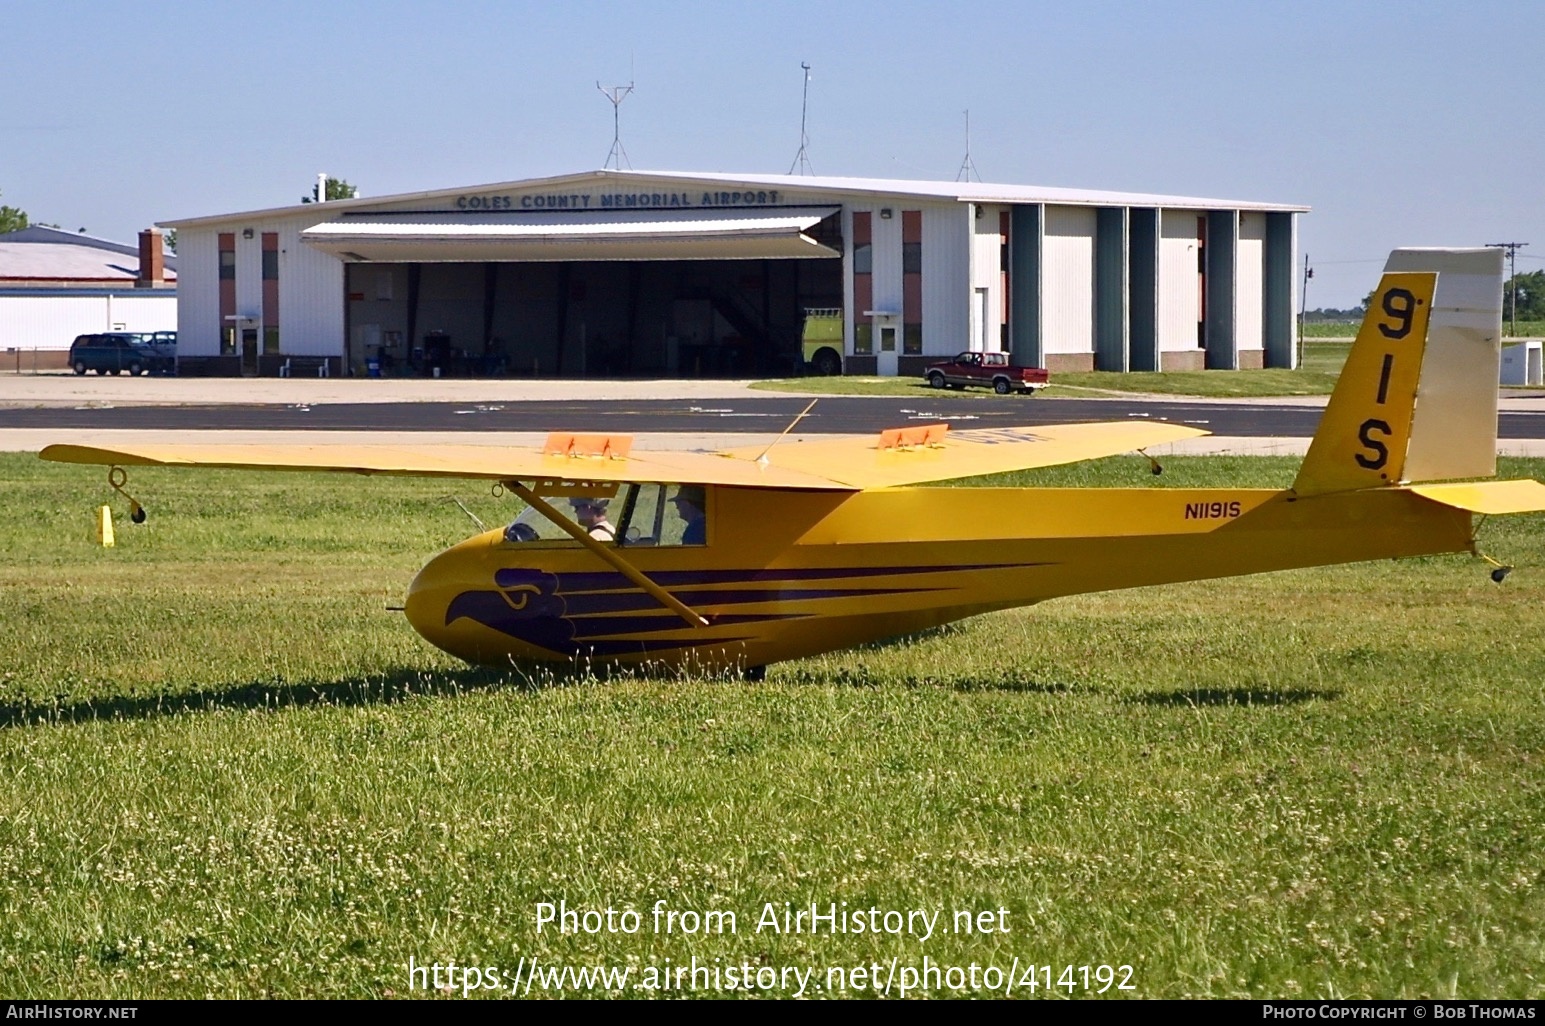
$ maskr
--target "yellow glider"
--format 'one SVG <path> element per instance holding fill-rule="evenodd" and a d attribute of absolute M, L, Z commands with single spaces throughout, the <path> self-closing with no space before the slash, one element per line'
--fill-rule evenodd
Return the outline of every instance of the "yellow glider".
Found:
<path fill-rule="evenodd" d="M 116 466 L 223 467 L 480 478 L 505 482 L 529 507 L 507 528 L 480 533 L 430 560 L 409 587 L 405 611 L 414 628 L 435 645 L 471 661 L 496 664 L 549 660 L 741 670 L 755 677 L 770 663 L 906 633 L 980 613 L 1077 593 L 1390 557 L 1473 550 L 1473 515 L 1545 510 L 1545 486 L 1532 481 L 1454 483 L 1494 475 L 1502 264 L 1499 250 L 1395 251 L 1297 479 L 1291 489 L 1087 489 L 915 487 L 930 482 L 1093 459 L 1205 434 L 1192 428 L 1142 421 L 949 432 L 943 424 L 912 427 L 869 438 L 792 442 L 720 453 L 634 452 L 627 437 L 556 434 L 539 450 L 470 446 L 49 446 L 44 459 Z"/>

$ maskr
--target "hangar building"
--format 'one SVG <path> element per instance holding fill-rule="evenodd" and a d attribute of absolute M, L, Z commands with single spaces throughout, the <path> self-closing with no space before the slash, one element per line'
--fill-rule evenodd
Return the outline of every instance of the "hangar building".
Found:
<path fill-rule="evenodd" d="M 315 369 L 316 373 L 679 377 L 772 375 L 800 370 L 802 329 L 808 310 L 841 325 L 841 369 L 856 374 L 913 375 L 931 360 L 967 349 L 1012 352 L 1017 363 L 1057 370 L 1168 370 L 1292 366 L 1297 205 L 962 182 L 610 170 L 465 188 L 327 202 L 166 222 L 179 238 L 178 332 L 182 372 L 234 375 Z"/>
<path fill-rule="evenodd" d="M 0 235 L 0 365 L 1 370 L 52 370 L 66 367 L 69 348 L 76 335 L 110 331 L 154 332 L 176 328 L 176 257 L 165 253 L 161 232 L 141 231 L 137 247 L 39 225 L 34 226 Z"/>

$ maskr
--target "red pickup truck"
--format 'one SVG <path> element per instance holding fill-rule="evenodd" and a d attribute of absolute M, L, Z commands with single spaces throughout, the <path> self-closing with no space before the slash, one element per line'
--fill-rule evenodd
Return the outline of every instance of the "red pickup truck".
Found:
<path fill-rule="evenodd" d="M 1013 391 L 1031 395 L 1048 384 L 1048 373 L 1045 369 L 1020 367 L 1011 364 L 1009 354 L 1000 352 L 961 352 L 949 361 L 929 365 L 924 372 L 924 378 L 934 388 L 959 388 L 969 385 L 991 387 L 997 394 L 1007 394 Z"/>

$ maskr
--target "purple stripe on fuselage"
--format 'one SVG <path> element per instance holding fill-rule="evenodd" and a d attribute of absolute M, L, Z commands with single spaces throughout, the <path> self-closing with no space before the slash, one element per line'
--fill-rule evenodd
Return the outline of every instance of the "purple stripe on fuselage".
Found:
<path fill-rule="evenodd" d="M 647 573 L 651 580 L 663 587 L 670 588 L 718 584 L 744 584 L 787 581 L 796 582 L 1007 569 L 1021 569 L 1048 564 L 1036 563 L 1013 563 L 909 567 L 807 568 L 744 570 L 660 571 Z M 618 572 L 557 573 L 561 591 L 566 595 L 590 591 L 629 590 L 636 587 Z M 511 568 L 497 571 L 493 579 L 501 588 L 523 582 L 532 571 L 526 568 Z"/>
<path fill-rule="evenodd" d="M 593 617 L 573 619 L 576 643 L 592 638 L 621 634 L 648 634 L 680 630 L 694 630 L 673 612 L 664 611 L 662 615 L 643 616 Z M 715 615 L 710 617 L 710 626 L 734 625 L 804 618 L 810 614 L 790 614 L 754 615 Z"/>
<path fill-rule="evenodd" d="M 712 606 L 755 604 L 914 593 L 941 590 L 933 588 L 814 589 L 813 588 L 756 590 L 749 589 L 689 590 L 678 591 L 675 596 L 698 611 Z M 627 592 L 562 592 L 568 615 L 579 616 L 661 608 L 658 599 L 641 591 L 635 590 Z"/>

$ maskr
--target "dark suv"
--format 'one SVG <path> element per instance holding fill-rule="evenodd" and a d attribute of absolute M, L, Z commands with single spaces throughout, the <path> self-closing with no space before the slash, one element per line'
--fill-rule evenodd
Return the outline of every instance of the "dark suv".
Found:
<path fill-rule="evenodd" d="M 115 375 L 126 369 L 133 376 L 148 372 L 176 373 L 175 339 L 165 343 L 158 336 L 172 333 L 145 334 L 125 332 L 110 332 L 77 336 L 70 349 L 69 362 L 75 373 L 80 376 L 94 369 L 98 374 L 109 373 Z"/>

